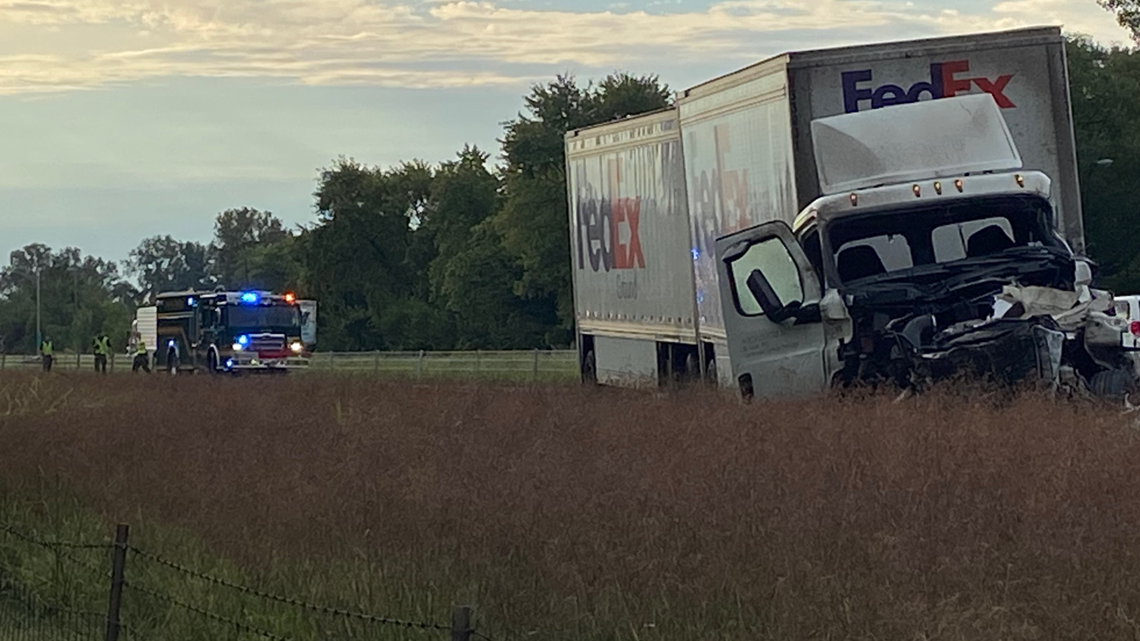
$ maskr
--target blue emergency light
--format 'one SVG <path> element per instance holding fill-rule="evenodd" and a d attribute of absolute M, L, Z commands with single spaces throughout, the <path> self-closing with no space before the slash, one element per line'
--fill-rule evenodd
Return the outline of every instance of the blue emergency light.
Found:
<path fill-rule="evenodd" d="M 257 303 L 260 298 L 259 294 L 255 292 L 245 292 L 241 294 L 240 298 L 243 303 Z"/>
<path fill-rule="evenodd" d="M 238 337 L 237 342 L 244 347 L 249 345 L 250 340 L 248 335 L 242 335 Z"/>

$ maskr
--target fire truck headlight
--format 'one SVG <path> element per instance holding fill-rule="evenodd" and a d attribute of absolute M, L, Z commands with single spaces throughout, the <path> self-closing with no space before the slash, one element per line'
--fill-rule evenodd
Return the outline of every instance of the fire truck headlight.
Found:
<path fill-rule="evenodd" d="M 235 351 L 241 351 L 245 348 L 244 347 L 241 343 L 237 342 L 233 343 L 232 348 Z"/>
<path fill-rule="evenodd" d="M 297 341 L 292 343 L 290 347 L 293 352 L 298 354 L 303 351 L 303 346 L 301 342 Z"/>

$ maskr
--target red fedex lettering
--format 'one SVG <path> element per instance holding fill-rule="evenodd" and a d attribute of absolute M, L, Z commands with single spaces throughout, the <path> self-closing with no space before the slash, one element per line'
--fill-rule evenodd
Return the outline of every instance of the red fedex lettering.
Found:
<path fill-rule="evenodd" d="M 985 78 L 978 78 L 974 79 L 974 83 L 983 91 L 990 94 L 1001 108 L 1014 108 L 1016 104 L 1003 93 L 1005 89 L 1013 78 L 1012 74 L 999 76 L 996 81 L 991 81 Z"/>
<path fill-rule="evenodd" d="M 611 228 L 610 230 L 613 253 L 613 263 L 615 269 L 623 270 L 629 268 L 628 259 L 627 246 L 621 242 L 620 231 L 621 223 L 625 221 L 625 199 L 616 199 L 611 206 L 612 214 L 610 222 Z"/>
<path fill-rule="evenodd" d="M 969 61 L 955 61 L 942 64 L 942 82 L 945 97 L 953 97 L 960 93 L 967 93 L 974 84 L 981 90 L 991 95 L 1000 108 L 1015 108 L 1015 103 L 1003 93 L 1012 79 L 1014 74 L 1002 75 L 992 81 L 984 77 L 964 78 L 955 78 L 956 74 L 969 72 L 970 66 Z"/>
<path fill-rule="evenodd" d="M 630 240 L 628 246 L 628 253 L 627 257 L 631 268 L 636 267 L 644 269 L 646 266 L 639 235 L 640 199 L 628 200 L 625 216 L 628 226 L 630 234 Z"/>
<path fill-rule="evenodd" d="M 955 74 L 969 72 L 970 66 L 968 61 L 955 61 L 942 64 L 942 78 L 944 97 L 953 97 L 960 93 L 968 92 L 971 87 L 971 79 L 959 79 L 955 78 Z"/>

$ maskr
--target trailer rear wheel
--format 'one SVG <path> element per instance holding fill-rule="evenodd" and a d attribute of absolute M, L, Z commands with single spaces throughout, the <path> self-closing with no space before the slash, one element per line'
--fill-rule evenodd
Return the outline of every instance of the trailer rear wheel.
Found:
<path fill-rule="evenodd" d="M 594 352 L 591 348 L 586 354 L 583 360 L 582 368 L 583 378 L 584 382 L 589 385 L 597 385 L 596 357 Z"/>
<path fill-rule="evenodd" d="M 700 360 L 698 356 L 695 352 L 691 352 L 686 355 L 683 365 L 684 371 L 684 380 L 689 383 L 699 382 L 701 378 L 700 365 Z"/>

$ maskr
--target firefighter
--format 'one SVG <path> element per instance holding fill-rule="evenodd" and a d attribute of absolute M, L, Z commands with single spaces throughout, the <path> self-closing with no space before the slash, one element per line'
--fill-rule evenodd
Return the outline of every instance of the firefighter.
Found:
<path fill-rule="evenodd" d="M 53 364 L 53 344 L 49 336 L 45 336 L 40 347 L 40 351 L 42 356 L 43 370 L 45 372 L 50 372 Z"/>
<path fill-rule="evenodd" d="M 151 373 L 149 362 L 149 355 L 146 346 L 145 341 L 140 337 L 137 343 L 135 355 L 132 366 L 132 372 L 137 372 L 141 367 L 147 374 Z"/>
<path fill-rule="evenodd" d="M 93 347 L 95 358 L 95 372 L 106 374 L 107 370 L 107 362 L 110 351 L 110 341 L 108 336 L 102 334 L 94 338 L 93 343 Z"/>

